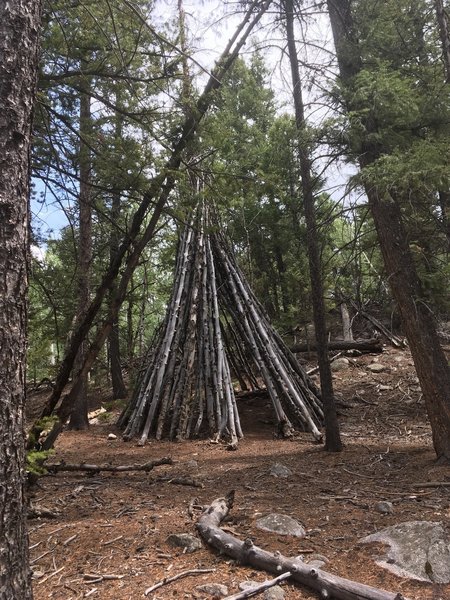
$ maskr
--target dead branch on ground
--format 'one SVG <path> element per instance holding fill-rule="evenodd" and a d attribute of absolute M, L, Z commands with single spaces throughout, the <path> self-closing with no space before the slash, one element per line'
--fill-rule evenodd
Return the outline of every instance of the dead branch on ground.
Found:
<path fill-rule="evenodd" d="M 197 523 L 197 528 L 203 540 L 222 554 L 229 556 L 243 564 L 248 564 L 254 567 L 271 573 L 280 574 L 290 571 L 293 580 L 319 592 L 322 598 L 335 598 L 339 600 L 408 600 L 399 593 L 393 593 L 349 580 L 326 572 L 311 566 L 301 560 L 288 558 L 279 553 L 270 553 L 254 545 L 250 538 L 243 542 L 221 529 L 220 524 L 228 514 L 233 505 L 234 491 L 229 493 L 227 497 L 214 500 L 210 506 L 206 508 Z"/>

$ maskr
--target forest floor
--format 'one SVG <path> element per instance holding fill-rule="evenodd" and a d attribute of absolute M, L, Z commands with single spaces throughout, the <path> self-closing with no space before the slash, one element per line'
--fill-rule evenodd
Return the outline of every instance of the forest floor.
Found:
<path fill-rule="evenodd" d="M 248 580 L 263 581 L 271 576 L 240 565 L 206 547 L 189 554 L 167 544 L 168 535 L 181 532 L 195 534 L 195 516 L 189 516 L 189 505 L 205 505 L 235 489 L 235 504 L 225 527 L 240 539 L 251 537 L 258 546 L 290 556 L 304 555 L 305 560 L 321 555 L 328 560 L 323 569 L 344 577 L 404 595 L 411 600 L 450 600 L 450 587 L 400 578 L 377 566 L 372 557 L 383 553 L 382 545 L 359 545 L 360 538 L 388 526 L 406 521 L 423 520 L 450 523 L 450 487 L 427 487 L 420 484 L 439 481 L 450 482 L 450 467 L 437 466 L 418 382 L 409 351 L 386 348 L 383 354 L 352 357 L 348 369 L 334 373 L 334 383 L 341 406 L 341 427 L 345 448 L 342 453 L 328 454 L 303 433 L 291 441 L 274 438 L 273 416 L 268 402 L 257 397 L 238 401 L 245 435 L 236 452 L 228 452 L 225 445 L 199 440 L 177 443 L 151 441 L 143 447 L 122 441 L 111 414 L 85 432 L 65 432 L 58 440 L 52 461 L 124 464 L 142 463 L 169 456 L 174 464 L 156 467 L 152 472 L 102 473 L 91 476 L 81 473 L 60 473 L 41 478 L 33 493 L 33 502 L 58 514 L 55 518 L 30 519 L 30 540 L 35 599 L 53 598 L 67 600 L 90 597 L 106 600 L 133 600 L 141 597 L 149 586 L 188 569 L 213 569 L 210 573 L 192 575 L 166 585 L 147 595 L 152 599 L 212 598 L 196 587 L 211 582 L 226 584 L 230 595 L 237 592 L 239 583 Z M 302 538 L 266 533 L 255 528 L 255 519 L 272 512 L 286 514 L 302 522 L 308 534 Z M 287 582 L 283 587 L 287 599 L 317 600 L 318 594 Z M 287 479 L 276 478 L 268 472 L 274 463 L 282 463 L 294 473 Z M 196 488 L 170 482 L 177 477 L 192 477 L 201 487 Z M 393 503 L 392 514 L 381 514 L 376 506 L 381 500 Z M 384 372 L 372 373 L 367 366 L 375 361 L 385 366 Z M 30 410 L 42 402 L 43 394 L 31 398 Z M 115 433 L 118 439 L 108 440 L 109 433 Z M 93 398 L 93 405 L 99 405 L 99 397 Z M 85 575 L 98 575 L 97 581 Z"/>

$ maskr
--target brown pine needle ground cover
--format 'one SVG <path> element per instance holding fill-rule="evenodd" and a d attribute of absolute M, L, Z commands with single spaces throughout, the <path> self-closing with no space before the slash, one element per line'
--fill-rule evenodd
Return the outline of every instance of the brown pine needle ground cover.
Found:
<path fill-rule="evenodd" d="M 111 464 L 118 465 L 140 464 L 170 456 L 174 464 L 155 467 L 150 473 L 137 472 L 88 474 L 63 472 L 42 478 L 32 494 L 34 503 L 58 514 L 55 518 L 30 519 L 30 542 L 36 600 L 51 598 L 66 600 L 89 597 L 107 600 L 132 600 L 143 597 L 144 590 L 183 571 L 214 570 L 189 574 L 151 592 L 148 598 L 211 598 L 195 588 L 201 584 L 215 582 L 227 585 L 230 595 L 237 592 L 239 583 L 249 579 L 261 582 L 272 576 L 237 564 L 205 547 L 190 554 L 167 544 L 168 535 L 179 532 L 196 534 L 195 523 L 200 507 L 234 489 L 236 493 L 235 505 L 225 526 L 239 539 L 251 537 L 258 546 L 292 556 L 321 554 L 329 560 L 324 569 L 344 577 L 403 594 L 414 600 L 450 600 L 450 585 L 440 586 L 399 578 L 378 567 L 371 558 L 383 548 L 358 545 L 359 539 L 380 529 L 403 521 L 422 520 L 450 522 L 450 486 L 426 486 L 431 482 L 450 483 L 450 467 L 436 465 L 424 408 L 409 351 L 389 348 L 381 355 L 367 355 L 350 359 L 349 369 L 333 373 L 338 398 L 344 403 L 340 408 L 344 451 L 339 454 L 327 454 L 305 433 L 290 441 L 275 438 L 270 401 L 251 397 L 239 402 L 245 436 L 236 452 L 228 452 L 225 445 L 202 440 L 177 443 L 152 441 L 141 448 L 133 442 L 123 442 L 114 424 L 93 425 L 88 432 L 66 432 L 59 438 L 52 462 Z M 295 517 L 309 532 L 304 539 L 265 533 L 255 528 L 256 519 L 273 511 Z M 317 600 L 318 596 L 313 592 L 285 583 L 286 599 Z M 268 474 L 273 463 L 282 463 L 294 473 L 286 480 Z M 382 500 L 393 502 L 393 514 L 380 514 L 375 505 Z M 371 373 L 366 366 L 375 360 L 387 367 L 382 373 Z M 106 439 L 111 432 L 119 437 L 115 440 Z"/>

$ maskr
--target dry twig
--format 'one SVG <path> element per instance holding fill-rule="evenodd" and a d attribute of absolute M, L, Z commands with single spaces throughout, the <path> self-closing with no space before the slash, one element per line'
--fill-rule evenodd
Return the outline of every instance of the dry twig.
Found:
<path fill-rule="evenodd" d="M 172 582 L 190 575 L 194 575 L 215 572 L 215 569 L 194 569 L 192 570 L 188 570 L 181 572 L 176 575 L 166 578 L 150 587 L 145 590 L 144 595 L 146 596 L 157 589 Z"/>

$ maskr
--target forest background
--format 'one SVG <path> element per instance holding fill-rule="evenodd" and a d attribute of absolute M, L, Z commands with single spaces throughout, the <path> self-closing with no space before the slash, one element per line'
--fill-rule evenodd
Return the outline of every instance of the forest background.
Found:
<path fill-rule="evenodd" d="M 34 202 L 33 257 L 30 302 L 29 378 L 36 383 L 53 372 L 61 360 L 66 340 L 89 292 L 96 289 L 149 181 L 165 161 L 186 110 L 192 105 L 206 76 L 199 63 L 205 63 L 204 44 L 211 44 L 233 7 L 213 11 L 207 3 L 183 8 L 181 3 L 167 20 L 168 5 L 107 4 L 53 5 L 44 16 L 43 50 L 33 153 Z M 441 321 L 449 318 L 449 231 L 446 189 L 448 181 L 448 95 L 438 25 L 432 2 L 396 2 L 372 5 L 358 4 L 357 25 L 365 56 L 364 70 L 358 75 L 357 110 L 344 115 L 330 30 L 320 5 L 303 3 L 296 18 L 303 84 L 306 91 L 307 143 L 311 152 L 326 305 L 330 315 L 344 302 L 368 309 L 398 327 L 398 314 L 392 299 L 363 186 L 372 181 L 407 198 L 402 207 L 410 248 L 424 287 L 424 301 Z M 190 179 L 193 173 L 201 184 L 202 192 L 218 209 L 229 240 L 250 283 L 272 319 L 284 334 L 311 323 L 311 297 L 298 159 L 296 155 L 297 134 L 290 98 L 289 70 L 280 15 L 273 9 L 218 93 L 184 168 L 177 173 L 177 187 L 170 197 L 154 238 L 144 251 L 129 286 L 115 329 L 91 373 L 94 379 L 110 371 L 109 365 L 130 364 L 144 353 L 162 317 L 171 285 L 178 234 L 194 201 Z M 354 138 L 366 136 L 364 120 L 368 117 L 379 125 L 372 136 L 383 151 L 378 161 L 361 171 L 351 170 Z M 67 225 L 52 232 L 44 220 L 55 207 L 64 213 Z M 146 26 L 137 11 L 150 15 Z"/>
<path fill-rule="evenodd" d="M 28 374 L 35 387 L 46 378 L 53 389 L 43 414 L 51 415 L 73 370 L 73 387 L 58 409 L 59 432 L 69 417 L 73 430 L 88 427 L 88 385 L 110 377 L 114 400 L 127 397 L 124 367 L 132 386 L 135 370 L 161 320 L 169 293 L 179 235 L 200 197 L 217 212 L 213 227 L 224 232 L 247 278 L 270 318 L 284 335 L 298 335 L 314 319 L 328 449 L 340 450 L 338 435 L 328 446 L 335 413 L 327 353 L 327 331 L 334 328 L 333 314 L 366 309 L 407 337 L 430 422 L 437 459 L 450 460 L 450 371 L 436 329 L 449 317 L 449 129 L 450 41 L 448 11 L 443 0 L 383 2 L 241 2 L 224 9 L 247 10 L 247 17 L 210 73 L 196 52 L 191 26 L 199 14 L 188 16 L 181 0 L 169 18 L 162 3 L 58 3 L 44 6 L 32 162 L 36 206 L 58 205 L 68 221 L 55 238 L 34 227 L 30 293 Z M 15 319 L 9 304 L 1 319 L 1 330 L 9 334 Z M 316 33 L 328 30 L 323 11 L 329 15 L 334 47 Z M 351 174 L 331 193 L 339 166 Z M 9 418 L 20 412 L 20 401 L 5 421 L 7 433 L 18 430 Z M 18 440 L 5 444 L 6 457 L 21 449 Z M 244 55 L 237 56 L 254 25 L 253 37 Z M 24 330 L 19 327 L 16 347 L 20 354 Z M 21 280 L 17 306 L 22 307 L 24 284 Z M 30 38 L 39 30 L 37 10 Z M 30 448 L 38 442 L 35 427 L 29 441 Z M 279 73 L 275 87 L 270 80 L 274 68 Z M 34 73 L 23 71 L 31 88 Z M 13 354 L 3 368 L 15 367 Z M 13 464 L 22 464 L 19 451 Z M 286 104 L 291 94 L 294 111 Z"/>

